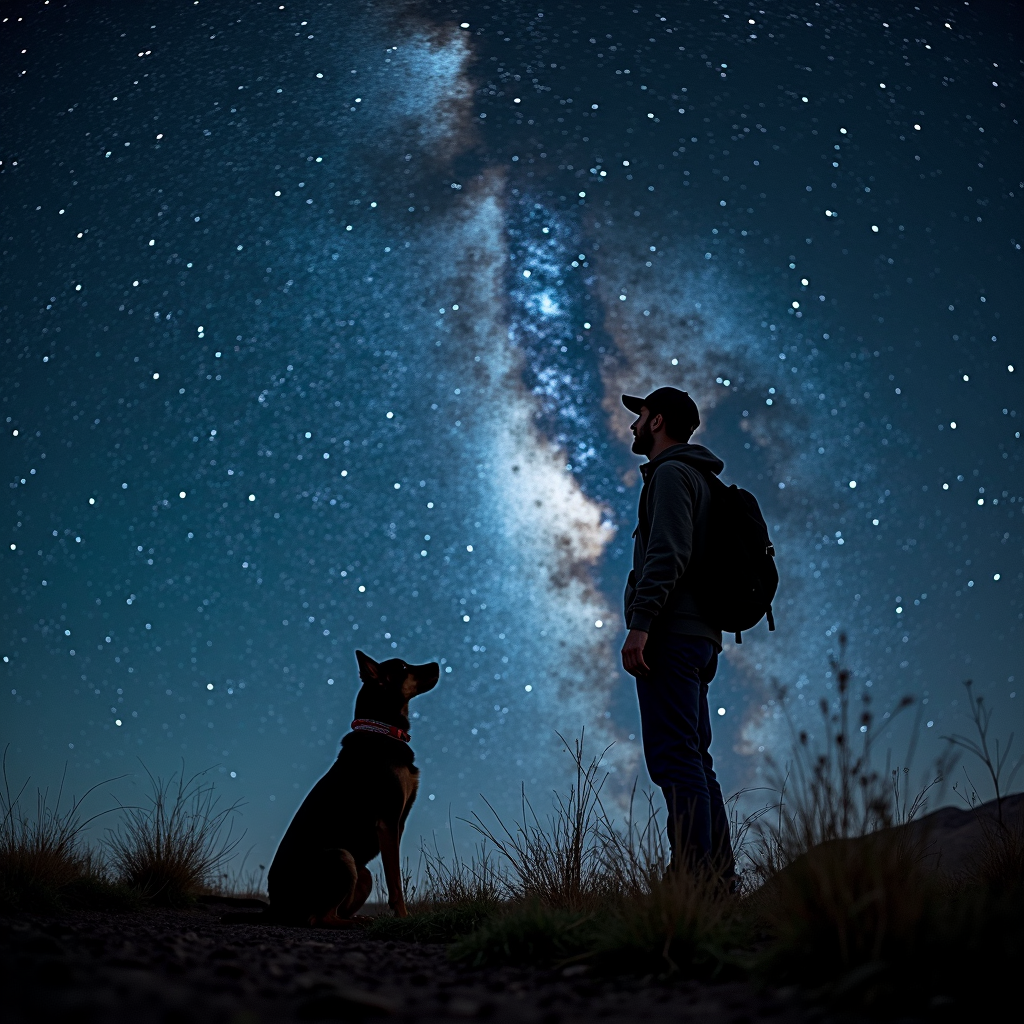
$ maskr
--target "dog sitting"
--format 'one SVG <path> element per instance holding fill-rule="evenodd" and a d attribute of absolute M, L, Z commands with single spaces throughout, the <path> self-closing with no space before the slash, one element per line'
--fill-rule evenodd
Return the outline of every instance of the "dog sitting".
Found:
<path fill-rule="evenodd" d="M 438 683 L 439 664 L 410 665 L 398 658 L 378 663 L 357 649 L 356 654 L 362 685 L 357 695 L 352 730 L 343 737 L 339 758 L 303 801 L 281 841 L 268 874 L 271 916 L 279 922 L 317 926 L 345 926 L 366 901 L 372 889 L 372 878 L 365 865 L 380 853 L 387 887 L 389 906 L 399 918 L 407 916 L 402 883 L 399 849 L 403 828 L 417 793 L 419 770 L 414 764 L 409 735 L 408 702 L 413 697 L 431 690 Z"/>

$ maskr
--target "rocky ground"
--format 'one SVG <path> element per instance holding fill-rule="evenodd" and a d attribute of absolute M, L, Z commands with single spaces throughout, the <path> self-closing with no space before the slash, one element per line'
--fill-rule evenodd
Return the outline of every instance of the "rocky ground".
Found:
<path fill-rule="evenodd" d="M 743 982 L 712 983 L 600 976 L 580 964 L 561 971 L 515 968 L 476 970 L 450 963 L 443 946 L 372 940 L 362 930 L 340 931 L 221 922 L 224 906 L 209 905 L 187 911 L 91 912 L 0 915 L 0 1007 L 4 1024 L 59 1021 L 74 1024 L 182 1024 L 191 1023 L 258 1024 L 282 1021 L 390 1019 L 422 1023 L 475 1019 L 499 1022 L 700 1022 L 704 1024 L 737 1024 L 765 1020 L 782 1023 L 855 1021 L 815 1005 L 795 990 L 765 991 Z M 926 864 L 954 875 L 971 867 L 992 829 L 998 810 L 994 802 L 969 811 L 946 807 L 912 824 Z M 1018 829 L 1024 816 L 1024 793 L 1004 799 L 1001 818 Z M 921 1015 L 944 1014 L 939 1005 Z"/>
<path fill-rule="evenodd" d="M 762 992 L 743 982 L 717 984 L 595 977 L 583 966 L 556 971 L 511 968 L 472 970 L 449 963 L 443 947 L 369 940 L 362 931 L 331 931 L 220 922 L 220 910 L 211 907 L 187 911 L 154 911 L 125 914 L 85 912 L 55 916 L 23 915 L 0 917 L 0 975 L 6 1024 L 58 1021 L 181 1024 L 192 1021 L 243 1024 L 284 1021 L 391 1019 L 420 1022 L 478 1019 L 499 1022 L 686 1022 L 742 1024 L 760 1019 L 782 1023 L 826 1020 L 823 1011 L 804 1004 L 793 992 Z"/>

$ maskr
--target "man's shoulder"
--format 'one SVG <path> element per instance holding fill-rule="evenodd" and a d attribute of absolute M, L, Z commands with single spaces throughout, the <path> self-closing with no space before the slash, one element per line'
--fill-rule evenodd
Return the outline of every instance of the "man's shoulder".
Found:
<path fill-rule="evenodd" d="M 692 487 L 708 486 L 705 475 L 701 470 L 687 462 L 677 459 L 668 459 L 654 466 L 651 476 L 652 483 L 655 479 L 667 482 L 671 481 Z"/>

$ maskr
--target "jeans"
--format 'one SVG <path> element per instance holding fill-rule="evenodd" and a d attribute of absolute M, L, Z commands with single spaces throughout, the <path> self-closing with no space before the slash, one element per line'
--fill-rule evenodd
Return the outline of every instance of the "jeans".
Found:
<path fill-rule="evenodd" d="M 707 696 L 708 686 L 717 669 L 717 652 L 712 641 L 698 636 L 668 635 L 649 639 L 643 654 L 650 671 L 647 677 L 636 677 L 645 760 L 652 781 L 662 789 L 668 808 L 668 829 L 673 865 L 683 864 L 713 869 L 727 879 L 735 875 L 727 813 L 709 749 L 712 736 Z"/>

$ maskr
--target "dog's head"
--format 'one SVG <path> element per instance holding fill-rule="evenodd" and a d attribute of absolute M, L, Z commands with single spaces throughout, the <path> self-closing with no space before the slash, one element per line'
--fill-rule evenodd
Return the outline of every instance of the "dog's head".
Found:
<path fill-rule="evenodd" d="M 434 662 L 421 665 L 410 665 L 401 659 L 395 658 L 378 663 L 358 649 L 356 654 L 362 686 L 357 697 L 356 711 L 362 714 L 372 712 L 378 715 L 389 712 L 407 716 L 409 699 L 431 690 L 438 682 L 440 671 L 438 663 Z"/>

